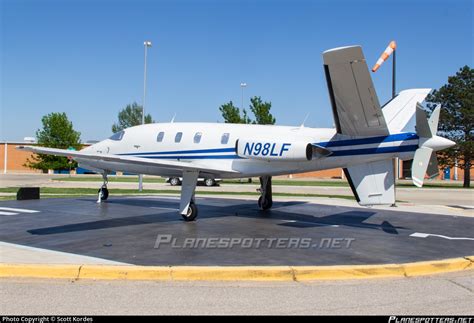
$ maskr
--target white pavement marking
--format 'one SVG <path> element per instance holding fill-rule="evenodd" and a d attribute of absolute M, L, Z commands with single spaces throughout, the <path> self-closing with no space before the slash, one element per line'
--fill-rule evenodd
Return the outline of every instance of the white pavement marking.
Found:
<path fill-rule="evenodd" d="M 469 240 L 474 241 L 474 238 L 460 237 L 451 237 L 442 235 L 434 234 L 422 233 L 416 232 L 410 235 L 410 237 L 426 238 L 430 236 L 437 237 L 450 240 Z"/>
<path fill-rule="evenodd" d="M 36 210 L 22 209 L 16 208 L 0 207 L 0 211 L 9 211 L 23 213 L 36 213 L 41 212 Z"/>
<path fill-rule="evenodd" d="M 0 215 L 15 215 L 19 213 L 7 212 L 0 211 Z"/>
<path fill-rule="evenodd" d="M 99 264 L 122 265 L 131 265 L 127 263 L 118 262 L 105 259 L 58 251 L 21 245 L 4 242 L 0 241 L 0 263 L 15 263 L 52 264 Z"/>

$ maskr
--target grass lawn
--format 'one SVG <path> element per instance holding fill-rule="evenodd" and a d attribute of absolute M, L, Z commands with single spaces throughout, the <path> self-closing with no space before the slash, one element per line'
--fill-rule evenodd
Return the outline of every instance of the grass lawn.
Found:
<path fill-rule="evenodd" d="M 272 179 L 272 185 L 295 186 L 308 186 L 331 187 L 347 187 L 350 185 L 344 180 L 335 179 L 333 180 L 309 180 L 287 179 L 289 180 L 281 179 Z M 80 182 L 102 182 L 102 177 L 98 176 L 82 176 L 65 177 L 58 177 L 51 179 L 55 181 Z M 422 188 L 462 188 L 462 182 L 455 182 L 451 183 L 447 182 L 431 182 L 427 180 Z M 115 182 L 138 183 L 138 178 L 135 176 L 109 176 L 109 182 Z M 243 185 L 258 185 L 258 178 L 254 178 L 252 183 L 248 183 L 247 178 L 241 181 L 238 179 L 228 179 L 221 182 L 221 185 L 225 185 L 229 184 L 236 185 L 236 184 Z M 165 179 L 157 177 L 144 177 L 144 183 L 165 183 Z M 409 180 L 397 183 L 397 187 L 415 187 Z"/>
<path fill-rule="evenodd" d="M 71 197 L 89 195 L 96 195 L 98 190 L 95 188 L 59 188 L 43 187 L 41 190 L 41 196 L 47 196 L 48 194 L 52 197 Z M 134 195 L 167 194 L 180 195 L 180 190 L 163 190 L 145 189 L 141 192 L 139 192 L 135 189 L 111 189 L 109 194 L 124 195 Z M 348 195 L 312 194 L 294 193 L 275 193 L 274 191 L 273 196 L 302 197 L 315 197 L 338 198 L 353 200 L 355 197 Z M 206 195 L 212 196 L 221 195 L 231 196 L 235 195 L 254 196 L 259 196 L 259 192 L 233 192 L 211 191 L 197 191 L 196 194 L 201 196 Z M 0 188 L 0 193 L 16 193 L 18 189 L 17 187 L 11 187 L 7 188 Z"/>

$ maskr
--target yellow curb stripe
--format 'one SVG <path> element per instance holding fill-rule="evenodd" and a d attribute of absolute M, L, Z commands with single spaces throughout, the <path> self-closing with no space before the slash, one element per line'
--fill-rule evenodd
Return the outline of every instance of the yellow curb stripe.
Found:
<path fill-rule="evenodd" d="M 408 276 L 416 276 L 449 272 L 459 271 L 467 269 L 474 269 L 473 262 L 470 258 L 473 257 L 468 257 L 464 258 L 457 258 L 448 260 L 432 261 L 413 263 L 403 265 L 407 277 Z"/>
<path fill-rule="evenodd" d="M 171 280 L 170 271 L 170 267 L 145 266 L 119 265 L 84 265 L 81 269 L 79 276 L 80 279 L 90 279 L 113 280 Z"/>
<path fill-rule="evenodd" d="M 294 267 L 296 277 L 298 281 L 317 280 L 333 280 L 356 279 L 381 278 L 394 277 L 401 277 L 405 276 L 402 266 L 389 264 L 390 265 L 374 265 L 340 266 L 303 267 Z"/>
<path fill-rule="evenodd" d="M 172 267 L 158 266 L 72 265 L 0 264 L 0 277 L 9 278 L 15 277 L 79 279 L 122 280 L 195 281 L 203 280 L 208 281 L 294 281 L 327 280 L 362 279 L 401 277 L 411 277 L 423 275 L 428 275 L 474 269 L 474 255 L 469 257 L 401 264 L 371 265 L 339 266 L 231 266 L 180 266 Z"/>
<path fill-rule="evenodd" d="M 288 266 L 241 266 L 223 267 L 215 266 L 205 267 L 193 266 L 191 267 L 180 266 L 176 267 L 171 267 L 171 275 L 173 280 L 186 281 L 201 280 L 238 281 L 290 281 L 294 280 L 294 276 L 292 268 Z"/>

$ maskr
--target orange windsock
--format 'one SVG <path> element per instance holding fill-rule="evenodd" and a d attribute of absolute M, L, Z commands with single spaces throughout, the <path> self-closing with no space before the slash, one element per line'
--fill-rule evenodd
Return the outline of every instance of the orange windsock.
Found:
<path fill-rule="evenodd" d="M 383 63 L 384 62 L 387 60 L 396 48 L 396 43 L 395 41 L 391 41 L 389 45 L 382 54 L 375 64 L 372 69 L 372 72 L 376 72 Z"/>

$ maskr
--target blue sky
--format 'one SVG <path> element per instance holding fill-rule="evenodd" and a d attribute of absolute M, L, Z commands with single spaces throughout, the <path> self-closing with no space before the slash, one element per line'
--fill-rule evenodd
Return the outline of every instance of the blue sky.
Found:
<path fill-rule="evenodd" d="M 280 125 L 299 125 L 308 113 L 307 126 L 331 127 L 333 122 L 322 65 L 321 53 L 328 48 L 356 44 L 361 44 L 370 67 L 392 39 L 397 40 L 397 89 L 420 87 L 438 88 L 463 65 L 473 65 L 473 1 L 382 1 L 220 0 L 172 1 L 114 0 L 91 1 L 1 0 L 1 81 L 0 140 L 20 140 L 27 136 L 33 136 L 41 125 L 40 118 L 49 112 L 66 112 L 76 129 L 81 132 L 83 141 L 108 137 L 119 110 L 132 101 L 142 102 L 143 82 L 143 40 L 152 40 L 153 46 L 148 53 L 148 91 L 146 108 L 158 122 L 168 122 L 176 113 L 176 121 L 223 122 L 217 107 L 230 100 L 240 107 L 241 98 L 240 81 L 249 84 L 244 93 L 247 107 L 250 96 L 258 95 L 272 103 L 272 112 Z M 378 72 L 372 75 L 381 103 L 390 97 L 391 62 L 386 62 Z"/>

